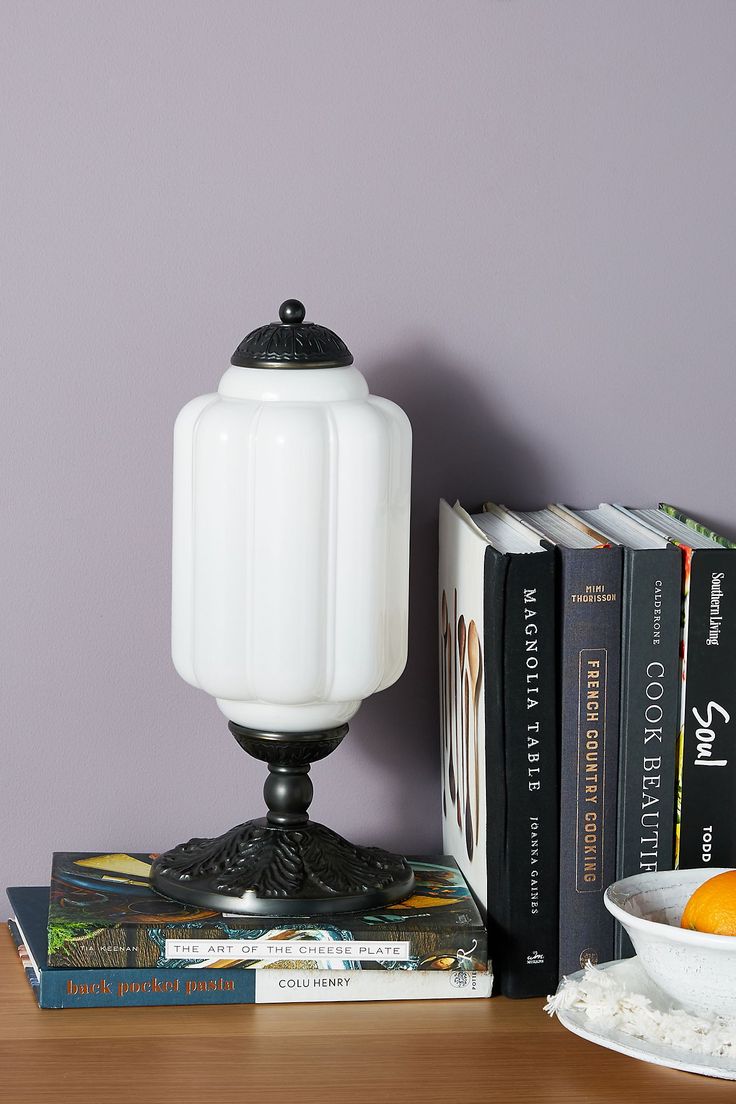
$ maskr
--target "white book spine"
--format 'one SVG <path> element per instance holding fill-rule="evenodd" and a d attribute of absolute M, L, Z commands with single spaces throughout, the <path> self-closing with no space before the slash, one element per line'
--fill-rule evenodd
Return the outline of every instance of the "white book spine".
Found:
<path fill-rule="evenodd" d="M 491 972 L 452 970 L 420 971 L 412 970 L 358 970 L 338 972 L 269 969 L 258 969 L 256 979 L 255 1003 L 365 1001 L 376 1000 L 401 1000 L 477 998 L 491 997 L 493 977 Z"/>

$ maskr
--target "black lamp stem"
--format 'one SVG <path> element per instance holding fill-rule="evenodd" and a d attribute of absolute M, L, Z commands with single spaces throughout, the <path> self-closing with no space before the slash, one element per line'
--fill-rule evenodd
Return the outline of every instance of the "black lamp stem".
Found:
<path fill-rule="evenodd" d="M 158 891 L 172 899 L 227 912 L 258 915 L 291 916 L 358 911 L 383 907 L 408 897 L 414 887 L 414 873 L 403 858 L 381 849 L 354 845 L 330 829 L 309 819 L 308 810 L 313 794 L 310 765 L 332 753 L 348 732 L 347 724 L 332 729 L 305 733 L 260 732 L 229 722 L 229 727 L 242 749 L 268 765 L 269 773 L 264 786 L 264 796 L 268 809 L 267 817 L 241 824 L 216 839 L 195 838 L 159 856 L 152 866 L 153 884 Z"/>

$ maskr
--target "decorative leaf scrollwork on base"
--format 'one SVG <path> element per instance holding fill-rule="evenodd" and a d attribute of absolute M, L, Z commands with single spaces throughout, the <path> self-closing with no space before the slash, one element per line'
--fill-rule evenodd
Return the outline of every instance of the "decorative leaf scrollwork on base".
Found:
<path fill-rule="evenodd" d="M 413 881 L 411 869 L 403 858 L 376 847 L 363 847 L 351 843 L 327 827 L 311 821 L 296 829 L 273 827 L 264 820 L 255 820 L 238 826 L 219 837 L 208 839 L 195 838 L 161 855 L 154 865 L 154 883 L 159 890 L 175 897 L 177 887 L 186 892 L 187 900 L 195 894 L 227 897 L 236 901 L 251 893 L 261 901 L 291 900 L 313 904 L 315 900 L 322 900 L 325 907 L 332 900 L 386 893 L 391 900 L 399 900 L 411 890 Z"/>

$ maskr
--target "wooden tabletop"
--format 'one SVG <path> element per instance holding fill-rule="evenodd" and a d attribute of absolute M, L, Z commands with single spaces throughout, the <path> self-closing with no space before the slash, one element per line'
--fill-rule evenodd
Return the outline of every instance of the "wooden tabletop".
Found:
<path fill-rule="evenodd" d="M 478 1102 L 614 1102 L 618 1104 L 734 1101 L 736 1085 L 652 1066 L 595 1046 L 571 1034 L 542 1012 L 542 1001 L 466 1000 L 383 1003 L 38 1010 L 7 931 L 0 933 L 0 1100 L 9 1104 L 79 1104 L 79 1100 L 112 1104 L 146 1104 L 150 1102 L 268 1104 L 406 1104 L 474 1104 Z"/>

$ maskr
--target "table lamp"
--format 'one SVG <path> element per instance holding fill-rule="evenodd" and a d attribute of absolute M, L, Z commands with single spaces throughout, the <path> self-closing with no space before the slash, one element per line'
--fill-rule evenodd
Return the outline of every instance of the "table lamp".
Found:
<path fill-rule="evenodd" d="M 216 392 L 192 400 L 179 413 L 174 434 L 172 656 L 180 677 L 214 697 L 240 747 L 269 767 L 264 792 L 268 815 L 239 825 L 217 838 L 195 838 L 160 855 L 153 865 L 153 886 L 168 898 L 232 913 L 284 916 L 372 909 L 404 899 L 414 889 L 414 873 L 404 859 L 381 849 L 353 844 L 307 816 L 313 792 L 309 766 L 337 749 L 363 699 L 393 684 L 405 667 L 407 647 L 411 430 L 406 414 L 391 401 L 372 396 L 345 343 L 328 328 L 305 321 L 305 308 L 296 300 L 286 300 L 279 310 L 280 321 L 253 330 L 238 346 Z"/>

